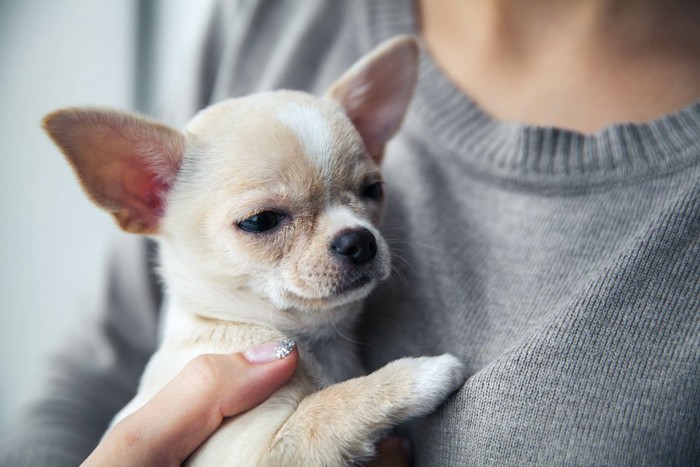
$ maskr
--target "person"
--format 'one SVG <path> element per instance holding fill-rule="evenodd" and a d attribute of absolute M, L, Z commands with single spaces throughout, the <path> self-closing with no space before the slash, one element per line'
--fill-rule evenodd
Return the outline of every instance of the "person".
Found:
<path fill-rule="evenodd" d="M 320 93 L 354 61 L 386 38 L 410 32 L 424 39 L 419 83 L 403 128 L 387 149 L 384 166 L 388 204 L 383 228 L 394 250 L 394 275 L 369 299 L 359 331 L 360 350 L 369 371 L 401 356 L 451 352 L 466 361 L 470 379 L 439 411 L 410 425 L 407 432 L 415 446 L 415 465 L 521 465 L 525 464 L 692 465 L 700 464 L 700 142 L 700 5 L 690 1 L 398 0 L 340 2 L 326 1 L 216 2 L 198 70 L 198 82 L 182 100 L 182 116 L 211 102 L 264 89 L 291 88 Z M 155 346 L 158 294 L 147 268 L 153 247 L 133 239 L 122 246 L 115 260 L 101 321 L 80 334 L 92 343 L 66 348 L 57 363 L 53 385 L 2 450 L 7 465 L 65 465 L 79 463 L 93 451 L 110 418 L 132 395 L 141 369 Z M 142 429 L 167 430 L 170 421 L 145 413 L 138 419 Z M 294 362 L 288 360 L 263 386 L 273 392 Z M 145 445 L 146 458 L 183 438 Z M 183 396 L 175 389 L 153 403 L 173 406 Z M 241 386 L 232 375 L 230 401 L 239 401 Z M 92 455 L 111 457 L 108 437 Z M 212 407 L 224 400 L 218 392 Z"/>

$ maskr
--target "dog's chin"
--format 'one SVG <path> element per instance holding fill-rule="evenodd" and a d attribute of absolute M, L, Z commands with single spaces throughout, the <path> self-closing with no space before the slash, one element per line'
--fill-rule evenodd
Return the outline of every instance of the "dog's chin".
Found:
<path fill-rule="evenodd" d="M 304 293 L 299 291 L 285 290 L 283 300 L 286 304 L 285 308 L 289 308 L 319 310 L 324 310 L 336 308 L 361 300 L 367 297 L 371 291 L 375 288 L 379 280 L 369 275 L 361 275 L 343 281 L 327 292 L 315 293 Z"/>

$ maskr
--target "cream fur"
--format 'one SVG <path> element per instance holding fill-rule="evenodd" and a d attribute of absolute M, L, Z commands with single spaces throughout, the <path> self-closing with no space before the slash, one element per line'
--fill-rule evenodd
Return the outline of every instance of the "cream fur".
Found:
<path fill-rule="evenodd" d="M 408 418 L 426 414 L 443 401 L 464 379 L 463 365 L 453 356 L 400 359 L 369 375 L 363 377 L 352 341 L 347 338 L 363 299 L 390 271 L 390 251 L 377 229 L 383 203 L 362 194 L 368 185 L 381 180 L 378 165 L 383 146 L 394 130 L 369 137 L 349 119 L 341 92 L 361 93 L 372 106 L 363 110 L 363 100 L 352 96 L 354 118 L 366 111 L 365 125 L 374 117 L 379 128 L 398 128 L 411 90 L 401 89 L 393 96 L 385 84 L 373 81 L 392 75 L 382 68 L 383 61 L 389 62 L 406 86 L 413 86 L 417 58 L 415 41 L 401 37 L 382 46 L 351 71 L 349 83 L 339 82 L 334 88 L 333 98 L 319 99 L 299 92 L 279 91 L 225 101 L 201 111 L 181 133 L 137 116 L 107 110 L 79 109 L 55 113 L 47 119 L 46 127 L 68 156 L 92 199 L 113 213 L 123 227 L 136 232 L 156 234 L 160 245 L 160 272 L 167 289 L 168 301 L 162 343 L 145 370 L 137 395 L 115 418 L 115 422 L 141 407 L 191 360 L 200 354 L 240 352 L 256 344 L 295 337 L 300 351 L 300 364 L 293 379 L 259 407 L 229 419 L 187 460 L 189 465 L 224 466 L 251 465 L 340 465 L 370 457 L 381 432 Z M 360 228 L 369 230 L 376 238 L 377 256 L 360 265 L 339 256 L 332 246 L 341 233 Z M 266 233 L 249 233 L 237 224 L 263 211 L 284 213 L 279 225 Z M 120 180 L 123 185 L 110 188 L 109 204 L 102 201 L 103 184 Z M 392 112 L 372 114 L 385 98 Z M 382 95 L 370 95 L 376 86 Z M 97 131 L 99 138 L 83 135 Z M 168 148 L 165 156 L 157 148 Z"/>

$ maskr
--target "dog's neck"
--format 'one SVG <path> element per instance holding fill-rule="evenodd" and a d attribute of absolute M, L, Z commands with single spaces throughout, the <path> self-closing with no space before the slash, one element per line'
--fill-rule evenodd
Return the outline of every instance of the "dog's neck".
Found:
<path fill-rule="evenodd" d="M 321 387 L 364 374 L 356 347 L 357 343 L 354 339 L 351 321 L 341 322 L 332 327 L 313 330 L 309 328 L 299 329 L 286 329 L 266 323 L 259 323 L 231 320 L 231 314 L 223 311 L 219 315 L 228 317 L 223 319 L 199 313 L 202 307 L 192 307 L 177 296 L 166 296 L 161 341 L 164 346 L 172 348 L 187 348 L 196 342 L 202 353 L 227 353 L 241 351 L 253 345 L 289 337 L 293 338 L 297 344 L 301 357 L 301 366 Z M 252 304 L 247 300 L 242 300 L 243 304 Z"/>
<path fill-rule="evenodd" d="M 161 331 L 163 344 L 178 346 L 182 343 L 210 338 L 215 334 L 217 342 L 205 352 L 236 352 L 269 339 L 293 338 L 298 346 L 307 371 L 323 385 L 361 375 L 362 369 L 357 354 L 353 328 L 355 319 L 360 312 L 361 302 L 346 304 L 329 313 L 321 313 L 329 318 L 323 322 L 317 319 L 300 319 L 306 315 L 313 315 L 314 310 L 281 310 L 244 287 L 227 289 L 202 281 L 195 274 L 161 267 L 161 274 L 166 285 L 166 301 L 164 325 Z"/>

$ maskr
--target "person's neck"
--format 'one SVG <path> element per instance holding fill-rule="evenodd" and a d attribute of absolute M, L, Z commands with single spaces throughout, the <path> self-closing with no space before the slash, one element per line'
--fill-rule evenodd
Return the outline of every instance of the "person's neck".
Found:
<path fill-rule="evenodd" d="M 650 120 L 686 106 L 700 98 L 700 3 L 692 1 L 621 0 L 419 0 L 421 31 L 431 55 L 451 80 L 488 112 L 499 119 L 538 125 L 563 127 L 591 133 L 615 122 L 627 121 L 640 122 Z"/>

